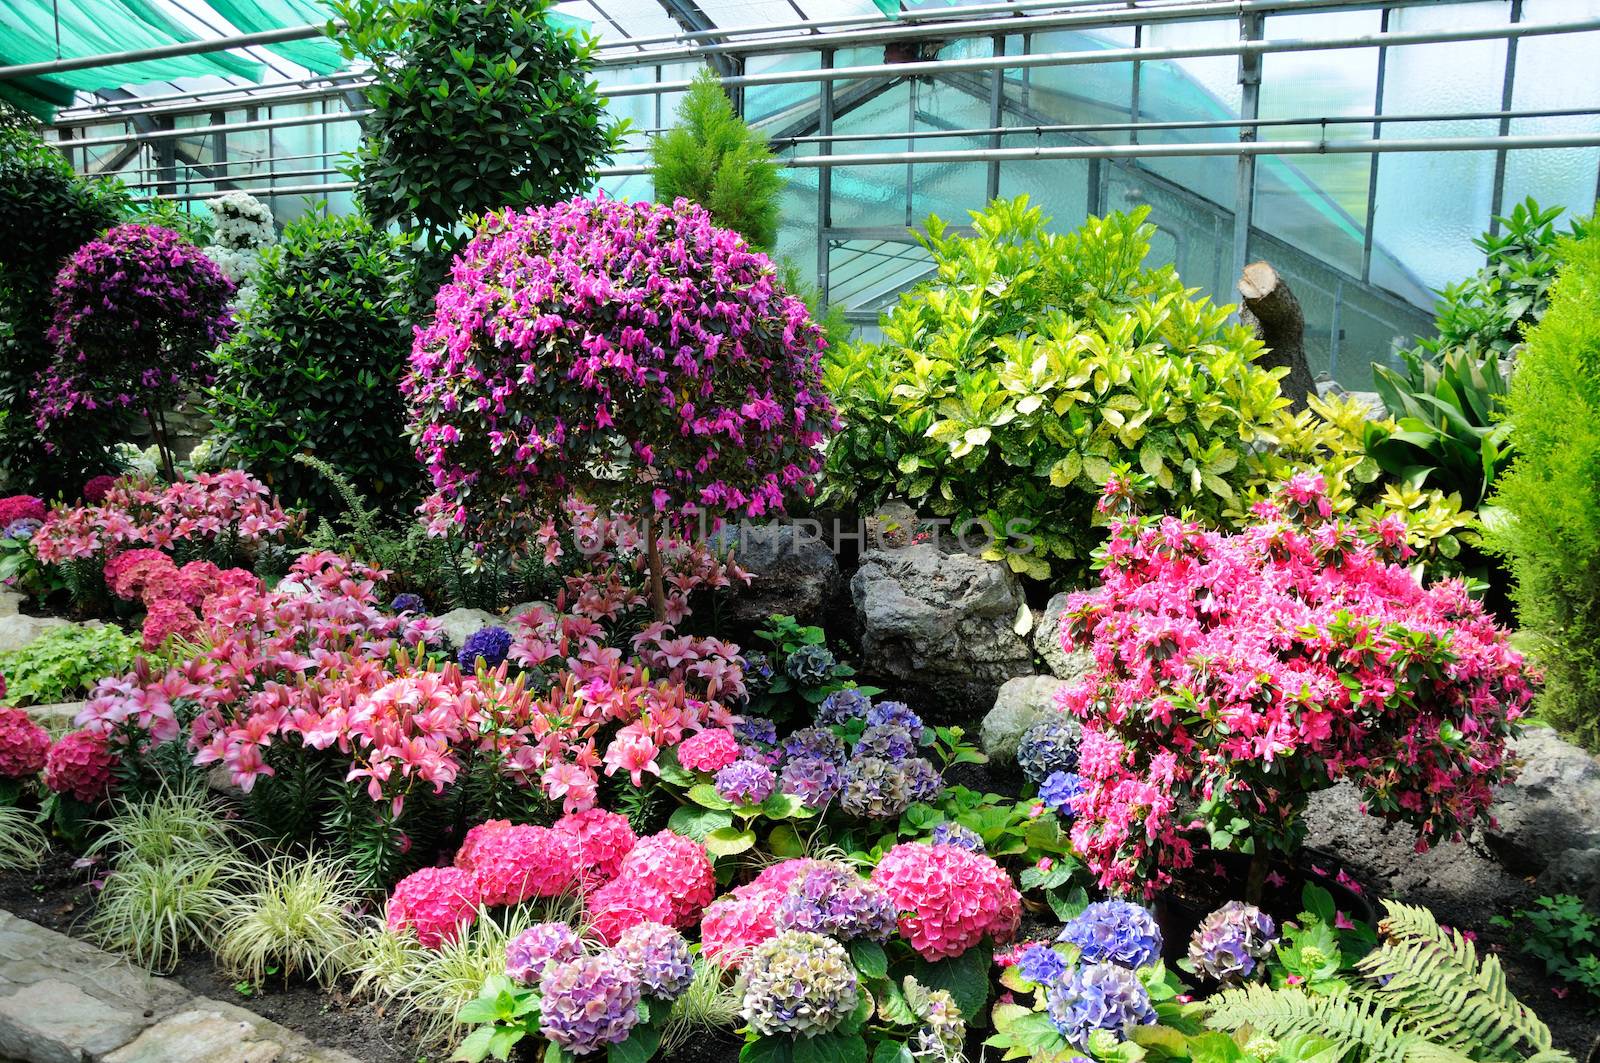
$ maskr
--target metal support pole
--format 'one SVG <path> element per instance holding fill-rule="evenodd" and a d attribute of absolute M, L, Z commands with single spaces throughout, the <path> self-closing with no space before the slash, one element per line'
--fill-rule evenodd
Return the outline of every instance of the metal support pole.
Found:
<path fill-rule="evenodd" d="M 1380 154 L 1374 153 L 1369 159 L 1369 176 L 1363 233 L 1363 243 L 1360 279 L 1365 283 L 1370 283 L 1379 172 Z M 1387 67 L 1388 49 L 1382 46 L 1378 51 L 1373 112 L 1375 119 L 1372 130 L 1373 140 L 1381 139 L 1381 121 L 1375 120 L 1382 116 Z M 1386 8 L 1380 12 L 1380 33 L 1387 33 L 1391 14 L 1390 9 Z"/>
<path fill-rule="evenodd" d="M 1492 202 L 1489 232 L 1490 237 L 1497 235 L 1499 230 L 1499 218 L 1505 211 L 1503 199 L 1508 158 L 1505 149 L 1496 150 L 1492 190 Z M 1504 67 L 1501 100 L 1501 111 L 1509 111 L 1514 102 L 1518 41 L 1515 37 L 1507 40 Z M 1510 21 L 1513 25 L 1521 21 L 1523 5 L 1521 0 L 1511 0 Z M 1502 117 L 1499 124 L 1499 134 L 1503 137 L 1510 135 L 1510 118 Z"/>
<path fill-rule="evenodd" d="M 989 118 L 991 129 L 996 130 L 1002 126 L 1004 94 L 1004 68 L 997 68 L 993 73 L 990 87 Z M 1000 162 L 992 161 L 987 165 L 986 204 L 1000 197 Z M 997 34 L 993 39 L 994 55 L 1005 56 L 1007 48 L 1005 35 Z M 989 145 L 993 150 L 1001 147 L 1001 135 L 996 131 L 989 137 Z"/>
<path fill-rule="evenodd" d="M 1223 290 L 1241 275 L 1248 261 L 1249 239 L 1253 218 L 1253 204 L 1255 180 L 1255 155 L 1242 152 L 1237 160 L 1232 263 L 1234 272 L 1218 288 Z M 1238 78 L 1241 89 L 1240 119 L 1252 124 L 1259 116 L 1259 98 L 1261 79 L 1261 55 L 1244 51 L 1239 57 Z M 1242 42 L 1261 40 L 1264 19 L 1262 15 L 1248 13 L 1240 16 L 1239 31 Z M 1254 125 L 1246 125 L 1239 130 L 1238 137 L 1241 144 L 1254 143 L 1257 135 Z"/>
<path fill-rule="evenodd" d="M 817 190 L 817 227 L 818 233 L 817 284 L 821 306 L 827 306 L 830 302 L 829 266 L 830 248 L 826 232 L 832 226 L 831 203 L 831 168 L 825 167 L 819 170 Z M 822 83 L 819 104 L 818 132 L 825 136 L 832 134 L 834 110 L 833 82 L 829 80 Z M 832 69 L 835 57 L 833 49 L 823 50 L 820 61 L 823 69 Z M 819 150 L 819 158 L 832 155 L 832 142 L 824 141 Z"/>

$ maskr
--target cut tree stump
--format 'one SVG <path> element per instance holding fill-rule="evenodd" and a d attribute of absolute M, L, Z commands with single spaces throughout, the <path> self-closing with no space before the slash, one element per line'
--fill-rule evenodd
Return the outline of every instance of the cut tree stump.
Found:
<path fill-rule="evenodd" d="M 1307 398 L 1316 392 L 1315 382 L 1307 363 L 1304 344 L 1304 314 L 1297 299 L 1287 283 L 1268 262 L 1258 260 L 1245 267 L 1237 284 L 1242 300 L 1240 320 L 1252 328 L 1268 349 L 1256 363 L 1266 368 L 1288 367 L 1289 373 L 1280 380 L 1280 387 L 1296 411 L 1306 408 Z"/>

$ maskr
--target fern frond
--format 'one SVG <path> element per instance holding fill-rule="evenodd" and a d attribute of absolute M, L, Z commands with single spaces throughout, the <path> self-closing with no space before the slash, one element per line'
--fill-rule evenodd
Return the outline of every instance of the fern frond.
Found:
<path fill-rule="evenodd" d="M 345 505 L 346 511 L 345 516 L 358 542 L 370 543 L 377 534 L 376 519 L 378 510 L 368 508 L 364 497 L 350 479 L 328 462 L 307 453 L 296 453 L 292 459 L 313 470 L 329 482 Z"/>
<path fill-rule="evenodd" d="M 1511 993 L 1497 957 L 1479 957 L 1472 942 L 1456 931 L 1445 931 L 1426 909 L 1385 900 L 1387 915 L 1380 925 L 1385 943 L 1358 963 L 1358 970 L 1378 985 L 1378 992 L 1407 1014 L 1413 1027 L 1428 1039 L 1475 1059 L 1500 1060 L 1521 1058 L 1524 1048 L 1538 1055 L 1553 1051 L 1551 1035 L 1544 1023 Z"/>
<path fill-rule="evenodd" d="M 1443 1057 L 1432 1052 L 1451 1053 L 1437 1045 L 1428 1045 L 1426 1040 L 1405 1026 L 1404 1016 L 1388 1011 L 1384 1001 L 1364 991 L 1311 995 L 1297 988 L 1273 989 L 1257 984 L 1223 990 L 1208 1000 L 1207 1026 L 1230 1033 L 1247 1027 L 1254 1031 L 1278 1039 L 1297 1034 L 1310 1034 L 1333 1042 L 1341 1059 L 1363 1058 L 1371 1063 L 1407 1063 L 1417 1056 L 1415 1063 L 1423 1063 L 1423 1057 L 1443 1063 Z"/>

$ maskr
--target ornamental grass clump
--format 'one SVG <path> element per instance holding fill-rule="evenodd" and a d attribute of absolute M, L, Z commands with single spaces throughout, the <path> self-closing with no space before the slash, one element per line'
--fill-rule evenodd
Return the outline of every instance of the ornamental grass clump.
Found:
<path fill-rule="evenodd" d="M 439 291 L 434 319 L 417 337 L 405 384 L 414 441 L 435 489 L 423 508 L 436 534 L 457 530 L 515 551 L 574 493 L 633 519 L 686 528 L 705 518 L 758 518 L 783 512 L 785 495 L 810 493 L 821 464 L 816 448 L 835 426 L 832 405 L 820 386 L 822 335 L 801 301 L 785 291 L 771 262 L 732 233 L 715 227 L 705 210 L 681 200 L 672 207 L 599 198 L 489 215 L 455 263 L 451 281 Z M 651 600 L 658 618 L 666 619 L 658 535 L 648 534 Z"/>
<path fill-rule="evenodd" d="M 245 873 L 244 865 L 235 853 L 188 849 L 165 857 L 120 859 L 105 880 L 87 927 L 90 935 L 101 946 L 124 953 L 150 971 L 163 972 L 173 969 L 184 951 L 193 946 L 211 946 L 223 919 L 228 915 Z"/>
<path fill-rule="evenodd" d="M 1511 774 L 1506 748 L 1534 692 L 1523 661 L 1459 580 L 1422 587 L 1399 562 L 1408 552 L 1398 517 L 1359 528 L 1332 514 L 1321 476 L 1298 475 L 1238 534 L 1226 535 L 1175 517 L 1113 519 L 1100 589 L 1072 596 L 1062 627 L 1064 645 L 1093 647 L 1094 669 L 1059 695 L 1059 704 L 1083 723 L 1078 768 L 1085 790 L 1074 800 L 1073 842 L 1103 887 L 1116 892 L 1155 891 L 1194 860 L 1197 847 L 1253 852 L 1249 894 L 1258 898 L 1271 853 L 1293 851 L 1306 834 L 1302 816 L 1310 794 L 1344 780 L 1355 784 L 1368 813 L 1416 827 L 1421 848 L 1485 822 L 1495 787 Z M 1115 484 L 1104 505 L 1113 510 L 1127 501 Z"/>
<path fill-rule="evenodd" d="M 214 947 L 219 963 L 232 975 L 260 986 L 271 973 L 281 973 L 284 980 L 303 976 L 325 986 L 341 973 L 355 946 L 357 935 L 351 918 L 363 900 L 350 869 L 344 862 L 313 853 L 300 857 L 276 857 L 248 874 L 241 893 L 232 903 L 220 927 Z"/>
<path fill-rule="evenodd" d="M 172 400 L 210 380 L 209 353 L 229 336 L 233 325 L 229 305 L 235 286 L 211 260 L 173 231 L 153 225 L 123 224 L 82 246 L 60 271 L 53 293 L 54 312 L 49 338 L 56 348 L 55 360 L 43 375 L 36 396 L 36 424 L 49 449 L 61 424 L 76 414 L 105 407 L 134 410 L 145 415 L 160 451 L 166 479 L 176 479 L 163 410 Z"/>

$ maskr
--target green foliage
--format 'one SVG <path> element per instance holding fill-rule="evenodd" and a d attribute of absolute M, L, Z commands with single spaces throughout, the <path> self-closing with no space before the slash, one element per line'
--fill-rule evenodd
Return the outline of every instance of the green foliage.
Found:
<path fill-rule="evenodd" d="M 724 978 L 720 967 L 696 957 L 694 964 L 694 977 L 686 991 L 673 1003 L 668 1020 L 663 1029 L 661 1047 L 663 1055 L 672 1055 L 698 1035 L 731 1029 L 738 1024 L 741 999 Z"/>
<path fill-rule="evenodd" d="M 1154 227 L 1146 224 L 1147 209 L 1088 220 L 1076 233 L 1051 234 L 1045 217 L 1022 196 L 973 215 L 974 237 L 947 236 L 944 222 L 930 217 L 925 242 L 937 265 L 937 278 L 907 294 L 883 320 L 884 342 L 852 344 L 830 355 L 824 378 L 846 424 L 829 445 L 827 498 L 875 507 L 897 497 L 961 524 L 982 519 L 994 543 L 988 553 L 1037 578 L 1082 575 L 1101 536 L 1094 501 L 1117 464 L 1133 464 L 1153 479 L 1155 509 L 1192 508 L 1201 519 L 1220 520 L 1247 478 L 1246 456 L 1263 441 L 1277 411 L 1286 405 L 1273 372 L 1254 365 L 1263 348 L 1246 328 L 1228 322 L 1229 309 L 1194 297 L 1171 268 L 1144 265 Z"/>
<path fill-rule="evenodd" d="M 340 861 L 313 853 L 302 856 L 283 856 L 271 859 L 251 872 L 220 928 L 216 943 L 216 957 L 229 974 L 260 986 L 271 972 L 280 971 L 285 979 L 299 975 L 326 985 L 340 972 L 355 944 L 356 934 L 349 917 L 362 901 L 348 868 Z"/>
<path fill-rule="evenodd" d="M 771 668 L 771 678 L 763 683 L 758 681 L 752 686 L 748 710 L 751 714 L 773 718 L 779 725 L 792 724 L 802 727 L 811 721 L 816 709 L 832 692 L 855 686 L 853 667 L 841 661 L 827 645 L 826 635 L 822 627 L 802 625 L 792 616 L 775 614 L 769 618 L 768 626 L 755 632 L 759 651 Z M 800 653 L 810 660 L 811 668 L 790 667 L 790 660 Z M 876 687 L 859 687 L 863 695 L 870 697 L 882 692 Z"/>
<path fill-rule="evenodd" d="M 81 626 L 72 625 L 50 629 L 23 648 L 0 654 L 0 673 L 6 677 L 8 703 L 14 706 L 57 703 L 82 699 L 101 678 L 128 672 L 138 655 L 139 643 L 114 625 Z"/>
<path fill-rule="evenodd" d="M 1374 365 L 1375 386 L 1395 424 L 1372 422 L 1365 427 L 1366 448 L 1385 473 L 1413 487 L 1432 487 L 1461 498 L 1469 509 L 1481 507 L 1499 472 L 1511 462 L 1510 427 L 1500 419 L 1509 383 L 1498 354 L 1492 350 L 1478 353 L 1462 347 L 1444 351 L 1437 364 L 1409 351 L 1403 354 L 1407 369 L 1403 375 L 1383 365 Z"/>
<path fill-rule="evenodd" d="M 1422 342 L 1417 351 L 1437 358 L 1455 347 L 1466 347 L 1481 353 L 1505 353 L 1521 342 L 1524 332 L 1538 323 L 1545 313 L 1560 262 L 1559 245 L 1563 237 L 1580 238 L 1589 231 L 1589 221 L 1575 218 L 1566 234 L 1558 232 L 1555 225 L 1562 208 L 1541 209 L 1531 196 L 1509 214 L 1496 219 L 1502 231 L 1497 235 L 1485 233 L 1473 242 L 1486 255 L 1486 264 L 1472 276 L 1442 290 L 1436 318 L 1437 338 Z"/>
<path fill-rule="evenodd" d="M 669 204 L 680 196 L 704 207 L 718 226 L 736 231 L 758 250 L 769 251 L 776 245 L 784 178 L 763 134 L 753 129 L 736 113 L 716 74 L 708 68 L 701 70 L 678 106 L 676 126 L 655 139 L 650 150 L 656 200 Z"/>
<path fill-rule="evenodd" d="M 140 224 L 160 226 L 179 233 L 186 241 L 198 247 L 204 247 L 212 242 L 213 224 L 209 213 L 187 210 L 186 205 L 169 200 L 153 198 L 137 198 L 129 201 L 125 220 Z"/>
<path fill-rule="evenodd" d="M 462 218 L 491 210 L 555 202 L 585 190 L 593 182 L 596 166 L 610 159 L 625 133 L 625 123 L 609 123 L 590 76 L 594 39 L 558 27 L 548 0 L 514 3 L 503 0 L 334 0 L 335 13 L 349 24 L 339 38 L 347 58 L 370 61 L 374 82 L 365 92 L 376 113 L 366 119 L 367 135 L 360 150 L 358 198 L 366 214 L 384 227 L 393 222 L 421 232 L 427 259 L 423 288 L 441 276 L 448 256 L 466 234 Z"/>
<path fill-rule="evenodd" d="M 1564 895 L 1538 897 L 1533 908 L 1517 910 L 1511 918 L 1495 917 L 1496 924 L 1512 931 L 1521 951 L 1541 961 L 1545 971 L 1582 990 L 1595 1002 L 1600 1003 L 1600 917 L 1590 910 L 1578 896 Z"/>
<path fill-rule="evenodd" d="M 400 237 L 376 231 L 360 216 L 322 217 L 312 215 L 289 224 L 279 244 L 263 249 L 253 297 L 232 340 L 216 353 L 217 380 L 209 392 L 209 411 L 221 435 L 216 458 L 258 474 L 288 504 L 306 506 L 323 515 L 339 513 L 342 500 L 329 480 L 294 459 L 305 454 L 317 455 L 394 514 L 414 507 L 423 475 L 405 438 L 403 406 L 398 386 L 410 349 L 409 291 Z"/>
<path fill-rule="evenodd" d="M 1536 708 L 1553 725 L 1574 733 L 1590 748 L 1600 748 L 1600 563 L 1600 494 L 1594 487 L 1600 480 L 1600 313 L 1600 232 L 1562 246 L 1564 263 L 1545 316 L 1529 334 L 1513 378 L 1506 411 L 1519 454 L 1498 481 L 1493 510 L 1485 513 L 1487 546 L 1506 559 L 1514 580 L 1513 596 L 1520 625 L 1532 638 L 1536 657 L 1544 669 L 1546 685 Z"/>
<path fill-rule="evenodd" d="M 36 814 L 17 805 L 0 801 L 0 865 L 9 869 L 27 870 L 39 867 L 49 849 L 48 839 L 39 825 Z"/>
<path fill-rule="evenodd" d="M 126 192 L 115 182 L 88 182 L 77 176 L 64 157 L 27 129 L 0 129 L 0 412 L 0 473 L 11 489 L 48 497 L 63 491 L 75 492 L 88 477 L 114 468 L 109 449 L 128 420 L 107 409 L 77 420 L 59 435 L 56 452 L 45 453 L 37 437 L 28 391 L 53 354 L 45 334 L 52 318 L 51 289 L 60 267 L 77 248 L 117 222 L 126 202 Z"/>
<path fill-rule="evenodd" d="M 1206 1024 L 1218 1030 L 1248 1030 L 1267 1037 L 1314 1036 L 1332 1044 L 1330 1059 L 1361 1060 L 1371 1063 L 1420 1063 L 1427 1060 L 1500 1060 L 1524 1058 L 1549 1063 L 1571 1059 L 1553 1048 L 1549 1029 L 1511 994 L 1496 956 L 1479 957 L 1472 942 L 1456 931 L 1444 931 L 1426 910 L 1385 900 L 1387 916 L 1380 925 L 1383 943 L 1354 965 L 1361 981 L 1349 984 L 1329 980 L 1321 986 L 1269 988 L 1259 984 L 1223 990 L 1206 1002 Z"/>

